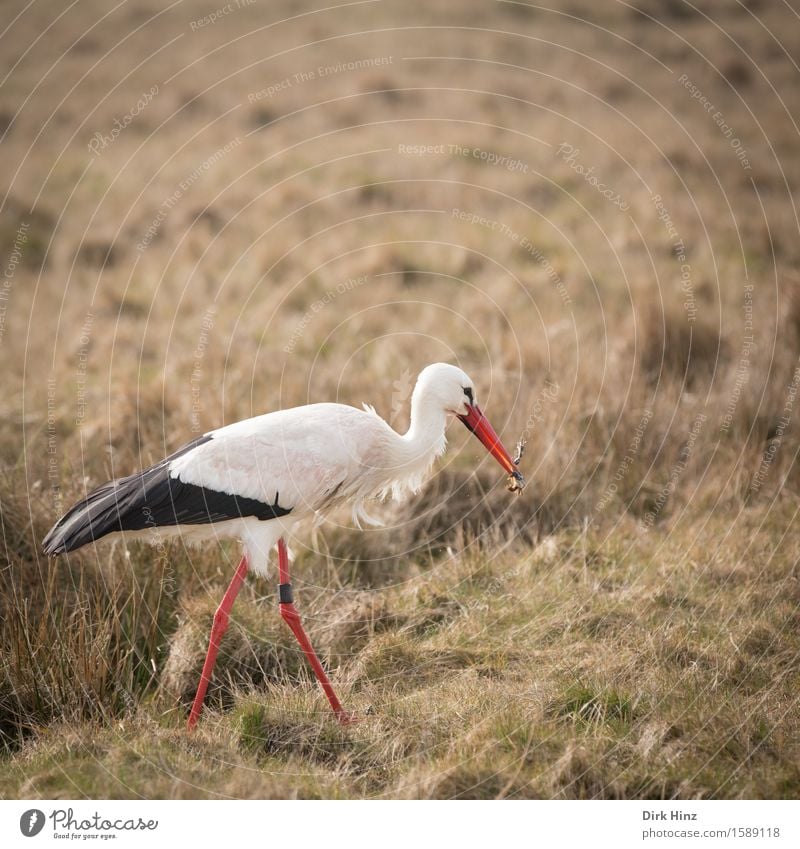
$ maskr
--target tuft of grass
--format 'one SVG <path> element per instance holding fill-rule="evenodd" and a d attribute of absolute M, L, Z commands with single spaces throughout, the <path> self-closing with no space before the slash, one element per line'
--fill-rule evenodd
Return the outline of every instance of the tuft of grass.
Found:
<path fill-rule="evenodd" d="M 168 602 L 155 587 L 110 586 L 82 577 L 75 585 L 68 603 L 59 592 L 56 571 L 64 567 L 47 562 L 41 593 L 23 598 L 19 593 L 19 576 L 13 566 L 0 572 L 0 590 L 4 598 L 3 652 L 0 656 L 0 744 L 8 749 L 18 749 L 24 741 L 55 722 L 101 720 L 109 723 L 118 718 L 135 714 L 141 702 L 155 692 L 169 626 Z"/>
<path fill-rule="evenodd" d="M 630 725 L 634 713 L 631 699 L 612 690 L 607 692 L 599 692 L 579 684 L 572 684 L 562 696 L 554 700 L 550 707 L 551 715 L 590 725 L 609 724 L 617 727 Z"/>

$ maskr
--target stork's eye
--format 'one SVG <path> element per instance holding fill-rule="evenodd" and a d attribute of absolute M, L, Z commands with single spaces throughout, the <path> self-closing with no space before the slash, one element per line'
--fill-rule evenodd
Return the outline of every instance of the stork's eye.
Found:
<path fill-rule="evenodd" d="M 463 390 L 465 395 L 468 399 L 470 404 L 474 406 L 474 401 L 473 392 L 472 388 L 468 387 L 464 387 Z"/>

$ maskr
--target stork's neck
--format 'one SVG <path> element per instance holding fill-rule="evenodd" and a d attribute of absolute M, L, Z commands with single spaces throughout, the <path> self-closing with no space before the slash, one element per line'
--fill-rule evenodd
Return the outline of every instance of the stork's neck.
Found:
<path fill-rule="evenodd" d="M 407 493 L 418 491 L 436 457 L 444 452 L 446 445 L 445 429 L 447 422 L 447 413 L 424 393 L 415 392 L 412 397 L 410 426 L 407 432 L 401 435 L 393 431 L 393 449 L 389 457 L 389 468 L 391 479 L 382 490 L 383 494 L 391 492 L 396 499 L 402 499 Z"/>
<path fill-rule="evenodd" d="M 405 464 L 416 466 L 418 464 L 429 466 L 437 456 L 443 453 L 446 447 L 446 435 L 447 415 L 442 408 L 430 403 L 426 397 L 415 394 L 412 399 L 410 423 L 409 429 L 401 438 Z"/>

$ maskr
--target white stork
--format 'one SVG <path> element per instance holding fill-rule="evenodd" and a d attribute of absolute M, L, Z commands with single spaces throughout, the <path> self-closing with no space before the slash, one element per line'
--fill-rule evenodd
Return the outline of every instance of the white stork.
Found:
<path fill-rule="evenodd" d="M 509 489 L 521 491 L 525 479 L 478 406 L 472 380 L 458 367 L 440 363 L 427 366 L 420 374 L 412 395 L 410 427 L 404 435 L 397 434 L 369 405 L 362 410 L 342 404 L 319 403 L 261 415 L 208 432 L 144 471 L 103 484 L 66 512 L 42 541 L 47 556 L 70 552 L 105 536 L 118 533 L 152 542 L 179 535 L 190 542 L 219 537 L 233 537 L 243 542 L 243 556 L 214 617 L 207 655 L 188 722 L 190 730 L 197 723 L 231 609 L 249 568 L 265 576 L 270 549 L 277 544 L 279 559 L 279 610 L 300 644 L 338 719 L 346 723 L 353 718 L 344 711 L 305 633 L 293 601 L 285 539 L 299 520 L 320 516 L 341 504 L 351 504 L 354 521 L 376 524 L 363 510 L 366 499 L 391 495 L 396 498 L 418 491 L 435 458 L 445 452 L 447 418 L 457 416 L 476 436 L 509 475 Z"/>

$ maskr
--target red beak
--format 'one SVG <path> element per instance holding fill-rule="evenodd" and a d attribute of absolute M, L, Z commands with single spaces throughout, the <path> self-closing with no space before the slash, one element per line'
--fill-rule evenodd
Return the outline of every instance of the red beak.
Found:
<path fill-rule="evenodd" d="M 473 434 L 477 437 L 505 471 L 515 479 L 519 485 L 520 490 L 525 484 L 524 478 L 518 470 L 510 454 L 502 444 L 498 436 L 491 425 L 478 406 L 467 404 L 468 411 L 466 415 L 457 416 Z"/>

